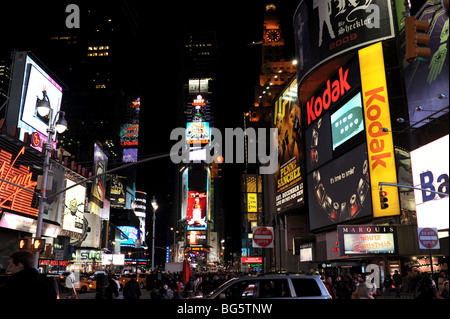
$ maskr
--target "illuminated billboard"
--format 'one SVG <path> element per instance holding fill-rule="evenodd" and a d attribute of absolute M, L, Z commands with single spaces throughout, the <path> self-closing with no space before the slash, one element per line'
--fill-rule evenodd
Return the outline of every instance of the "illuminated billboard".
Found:
<path fill-rule="evenodd" d="M 198 144 L 202 145 L 207 144 L 210 142 L 210 129 L 209 122 L 206 122 L 196 121 L 194 122 L 188 122 L 186 128 L 186 143 L 188 143 L 188 145 Z"/>
<path fill-rule="evenodd" d="M 65 205 L 63 217 L 62 226 L 63 231 L 65 231 L 63 235 L 73 237 L 78 239 L 82 239 L 82 235 L 85 229 L 84 220 L 85 199 L 86 195 L 86 187 L 81 185 L 73 186 L 77 183 L 73 181 L 68 179 L 66 181 L 66 188 L 73 187 L 65 191 Z"/>
<path fill-rule="evenodd" d="M 273 125 L 278 129 L 278 136 L 274 137 L 278 146 L 279 156 L 279 167 L 275 174 L 276 180 L 276 205 L 278 213 L 284 212 L 304 206 L 304 194 L 303 190 L 304 184 L 304 158 L 303 143 L 302 116 L 297 97 L 297 82 L 295 77 L 288 85 L 275 102 L 274 107 L 274 121 Z"/>
<path fill-rule="evenodd" d="M 188 191 L 187 214 L 187 230 L 207 230 L 207 205 L 208 201 L 206 192 L 202 192 Z"/>
<path fill-rule="evenodd" d="M 4 150 L 0 150 L 0 177 L 3 181 L 0 181 L 0 210 L 5 209 L 9 209 L 34 216 L 38 216 L 38 209 L 37 204 L 33 205 L 34 192 L 37 185 L 36 177 L 33 178 L 33 173 L 30 166 L 18 165 L 19 162 L 24 162 L 22 159 L 25 152 L 25 147 L 22 147 L 18 153 L 12 154 Z M 11 183 L 17 184 L 15 185 L 9 183 Z"/>
<path fill-rule="evenodd" d="M 23 141 L 25 132 L 32 134 L 37 132 L 46 137 L 50 119 L 42 117 L 38 114 L 36 109 L 37 99 L 43 100 L 43 91 L 45 90 L 49 100 L 53 112 L 51 121 L 54 122 L 61 106 L 62 96 L 62 87 L 36 62 L 31 58 L 28 52 L 15 52 L 9 102 L 6 116 L 7 126 L 10 127 L 16 126 L 21 129 L 19 138 Z M 56 141 L 56 133 L 53 137 L 53 141 Z"/>
<path fill-rule="evenodd" d="M 91 190 L 91 195 L 90 200 L 95 204 L 95 208 L 91 206 L 91 212 L 100 215 L 99 209 L 103 207 L 103 203 L 105 199 L 106 193 L 106 174 L 102 174 L 107 171 L 108 157 L 102 149 L 98 142 L 94 142 L 94 160 L 93 165 L 94 175 L 102 175 L 94 179 L 93 184 Z"/>
<path fill-rule="evenodd" d="M 306 76 L 320 65 L 356 48 L 386 39 L 395 37 L 391 4 L 390 0 L 345 1 L 317 0 L 302 0 L 298 6 L 294 15 L 294 31 L 297 65 L 298 84 L 302 84 Z"/>
<path fill-rule="evenodd" d="M 127 238 L 121 241 L 120 244 L 121 247 L 136 247 L 136 242 L 139 240 L 140 236 L 139 232 L 140 233 L 139 229 L 136 228 L 131 226 L 118 226 L 119 229 Z"/>
<path fill-rule="evenodd" d="M 202 245 L 202 246 L 207 244 L 207 238 L 206 231 L 188 231 L 187 234 L 187 241 L 188 245 L 192 246 L 197 245 Z"/>
<path fill-rule="evenodd" d="M 393 186 L 383 186 L 383 191 L 388 192 L 389 208 L 382 209 L 379 199 L 379 182 L 397 184 L 397 176 L 390 113 L 386 79 L 386 75 L 383 52 L 382 43 L 380 42 L 360 50 L 358 53 L 360 63 L 361 81 L 366 131 L 367 147 L 371 180 L 371 188 L 373 203 L 373 215 L 375 218 L 388 216 L 400 215 L 400 204 L 398 192 L 398 188 Z"/>
<path fill-rule="evenodd" d="M 356 135 L 364 131 L 364 126 L 362 104 L 361 93 L 359 92 L 346 103 L 331 115 L 331 125 L 332 141 L 333 151 Z"/>
<path fill-rule="evenodd" d="M 347 226 L 338 226 L 339 251 L 341 256 L 346 255 L 382 254 L 395 254 L 396 252 L 395 238 L 396 226 L 349 225 Z"/>
<path fill-rule="evenodd" d="M 400 32 L 399 41 L 401 48 L 400 54 L 403 58 L 404 78 L 407 98 L 409 118 L 411 125 L 416 128 L 429 123 L 429 120 L 423 120 L 433 114 L 432 118 L 437 118 L 448 114 L 449 78 L 449 56 L 448 52 L 449 42 L 449 15 L 448 10 L 442 5 L 447 1 L 422 1 L 423 5 L 414 15 L 418 22 L 424 21 L 429 22 L 430 26 L 427 33 L 430 37 L 430 40 L 426 47 L 430 48 L 432 56 L 426 60 L 418 60 L 413 63 L 406 63 L 405 58 L 405 52 L 406 48 L 405 39 L 405 28 Z M 405 12 L 404 8 L 403 1 L 396 1 L 397 9 L 398 12 Z M 427 111 L 417 111 L 417 106 L 422 106 Z M 442 93 L 444 98 L 437 98 L 442 96 Z"/>
<path fill-rule="evenodd" d="M 449 191 L 448 187 L 449 175 L 449 134 L 415 150 L 410 153 L 413 182 L 415 186 L 427 190 L 414 190 L 415 201 L 416 205 L 417 223 L 418 227 L 425 228 L 436 228 L 439 230 L 449 228 Z M 426 191 L 430 190 L 448 194 L 447 196 Z"/>
<path fill-rule="evenodd" d="M 308 175 L 308 185 L 313 188 L 308 192 L 310 230 L 316 229 L 363 217 L 367 217 L 372 215 L 372 207 L 370 193 L 370 182 L 367 165 L 367 152 L 365 143 L 363 143 L 336 159 L 322 166 Z"/>

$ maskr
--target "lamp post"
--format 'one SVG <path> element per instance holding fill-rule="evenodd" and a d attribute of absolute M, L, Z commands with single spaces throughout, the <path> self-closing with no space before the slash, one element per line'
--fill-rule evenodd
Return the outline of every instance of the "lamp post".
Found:
<path fill-rule="evenodd" d="M 36 106 L 39 114 L 44 117 L 49 116 L 49 126 L 47 130 L 47 141 L 43 144 L 44 152 L 43 181 L 42 184 L 39 208 L 37 219 L 36 237 L 41 237 L 42 233 L 42 229 L 44 209 L 46 198 L 47 185 L 49 166 L 50 152 L 52 148 L 52 139 L 55 132 L 62 133 L 67 129 L 67 122 L 64 117 L 65 113 L 61 111 L 58 112 L 55 117 L 55 121 L 52 121 L 53 117 L 53 111 L 50 105 L 50 101 L 45 90 L 43 92 L 43 99 L 38 101 Z M 39 252 L 35 252 L 34 266 L 37 270 L 39 262 Z M 57 117 L 59 121 L 56 121 Z"/>
<path fill-rule="evenodd" d="M 155 196 L 153 196 L 151 203 L 153 210 L 153 217 L 152 236 L 152 267 L 151 265 L 152 273 L 154 270 L 154 265 L 155 247 L 155 220 L 156 218 L 155 213 L 158 207 L 158 205 Z"/>

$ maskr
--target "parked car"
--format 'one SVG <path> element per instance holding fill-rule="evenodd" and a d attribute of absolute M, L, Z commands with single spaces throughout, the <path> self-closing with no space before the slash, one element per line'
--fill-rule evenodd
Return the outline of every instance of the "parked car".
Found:
<path fill-rule="evenodd" d="M 323 283 L 318 276 L 295 274 L 268 274 L 257 276 L 247 276 L 238 278 L 234 278 L 228 281 L 209 294 L 202 297 L 208 299 L 261 299 L 265 298 L 276 299 L 332 299 Z"/>

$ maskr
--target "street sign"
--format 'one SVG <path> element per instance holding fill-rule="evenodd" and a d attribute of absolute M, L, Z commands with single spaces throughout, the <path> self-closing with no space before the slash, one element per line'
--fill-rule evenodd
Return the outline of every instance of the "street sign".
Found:
<path fill-rule="evenodd" d="M 254 227 L 253 230 L 253 247 L 256 248 L 272 248 L 273 246 L 273 227 Z"/>
<path fill-rule="evenodd" d="M 439 240 L 439 238 L 437 228 L 418 228 L 418 232 L 419 248 L 422 249 L 440 249 Z"/>

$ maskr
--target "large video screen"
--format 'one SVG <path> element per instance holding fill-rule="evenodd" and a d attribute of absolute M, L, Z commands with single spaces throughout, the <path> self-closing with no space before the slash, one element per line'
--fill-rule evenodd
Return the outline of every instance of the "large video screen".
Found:
<path fill-rule="evenodd" d="M 187 230 L 207 230 L 207 192 L 200 192 L 188 191 L 187 218 Z"/>
<path fill-rule="evenodd" d="M 364 132 L 364 126 L 361 93 L 359 92 L 346 103 L 335 112 L 331 116 L 331 129 L 332 137 L 333 151 L 356 135 L 360 133 Z"/>
<path fill-rule="evenodd" d="M 308 194 L 310 225 L 311 230 L 325 227 L 341 223 L 345 221 L 372 215 L 372 208 L 370 192 L 370 182 L 368 170 L 367 147 L 364 142 L 350 151 L 307 175 L 308 183 L 313 189 Z"/>
<path fill-rule="evenodd" d="M 27 55 L 26 61 L 25 72 L 22 91 L 21 108 L 19 116 L 18 127 L 21 127 L 21 139 L 25 131 L 31 134 L 35 132 L 38 132 L 46 136 L 46 130 L 48 129 L 49 119 L 40 116 L 37 112 L 36 106 L 37 104 L 37 99 L 43 99 L 43 91 L 45 90 L 53 112 L 52 117 L 52 121 L 54 121 L 61 107 L 62 95 L 62 87 L 54 81 L 39 65 L 28 56 Z M 54 136 L 52 140 L 56 141 L 56 136 Z"/>
<path fill-rule="evenodd" d="M 139 233 L 139 229 L 136 228 L 131 226 L 119 226 L 118 228 L 129 238 L 125 239 L 127 240 L 121 241 L 120 246 L 123 247 L 134 247 L 136 246 L 136 242 L 139 238 L 140 237 Z"/>

